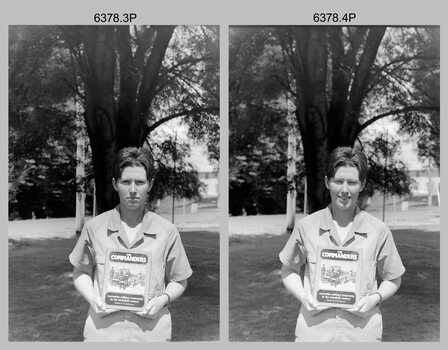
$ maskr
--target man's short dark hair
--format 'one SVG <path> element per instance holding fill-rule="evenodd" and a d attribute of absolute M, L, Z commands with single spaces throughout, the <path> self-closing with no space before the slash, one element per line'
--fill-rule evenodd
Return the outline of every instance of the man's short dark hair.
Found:
<path fill-rule="evenodd" d="M 155 175 L 155 171 L 154 160 L 150 151 L 146 149 L 142 148 L 131 147 L 127 147 L 122 149 L 117 153 L 114 165 L 113 174 L 114 177 L 117 181 L 120 177 L 125 167 L 142 167 L 145 169 L 147 178 L 150 182 L 154 179 Z"/>
<path fill-rule="evenodd" d="M 357 167 L 359 174 L 359 178 L 362 182 L 366 180 L 367 172 L 368 168 L 367 159 L 363 152 L 357 149 L 349 147 L 336 147 L 330 154 L 328 160 L 327 172 L 326 173 L 328 179 L 334 176 L 336 171 L 339 167 L 344 166 Z"/>

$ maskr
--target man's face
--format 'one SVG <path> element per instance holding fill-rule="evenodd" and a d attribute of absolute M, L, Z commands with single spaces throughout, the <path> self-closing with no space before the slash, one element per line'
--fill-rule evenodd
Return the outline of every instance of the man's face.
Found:
<path fill-rule="evenodd" d="M 140 210 L 145 206 L 149 191 L 151 187 L 146 175 L 146 171 L 144 167 L 138 166 L 134 166 L 130 167 L 125 167 L 121 173 L 121 177 L 117 180 L 113 179 L 113 187 L 118 193 L 121 206 L 129 210 Z"/>
<path fill-rule="evenodd" d="M 341 166 L 336 169 L 334 176 L 329 179 L 325 176 L 325 184 L 330 193 L 332 205 L 336 208 L 342 210 L 351 210 L 355 208 L 358 200 L 359 194 L 364 189 L 364 182 L 361 182 L 359 178 L 359 172 L 356 167 L 348 166 Z"/>

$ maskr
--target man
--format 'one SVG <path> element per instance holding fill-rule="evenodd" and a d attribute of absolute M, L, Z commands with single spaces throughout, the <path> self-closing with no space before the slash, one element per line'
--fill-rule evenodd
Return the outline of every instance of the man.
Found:
<path fill-rule="evenodd" d="M 87 222 L 69 258 L 74 267 L 73 278 L 75 287 L 90 305 L 84 329 L 84 341 L 167 341 L 171 339 L 171 317 L 166 305 L 181 296 L 187 286 L 187 279 L 192 273 L 178 230 L 168 221 L 146 209 L 148 194 L 151 189 L 154 177 L 154 168 L 152 156 L 146 150 L 134 148 L 125 148 L 118 152 L 114 168 L 113 186 L 119 197 L 119 206 L 100 215 Z M 112 310 L 105 305 L 102 295 L 106 255 L 107 249 L 123 249 L 139 252 L 147 253 L 151 260 L 147 301 L 142 311 Z"/>
<path fill-rule="evenodd" d="M 405 270 L 395 245 L 391 231 L 384 223 L 359 208 L 357 204 L 360 193 L 366 185 L 367 161 L 363 153 L 349 147 L 338 147 L 330 155 L 325 184 L 330 193 L 331 201 L 329 206 L 306 217 L 299 221 L 279 256 L 282 263 L 282 280 L 285 288 L 299 300 L 301 304 L 296 326 L 296 341 L 381 341 L 383 325 L 379 304 L 394 295 L 400 286 L 401 277 Z M 343 249 L 361 252 L 360 296 L 356 304 L 346 309 L 322 306 L 314 297 L 317 269 L 316 265 L 319 254 L 318 246 L 334 250 Z M 300 268 L 305 264 L 305 272 L 303 282 L 299 274 Z M 382 280 L 378 287 L 376 278 L 376 272 Z"/>

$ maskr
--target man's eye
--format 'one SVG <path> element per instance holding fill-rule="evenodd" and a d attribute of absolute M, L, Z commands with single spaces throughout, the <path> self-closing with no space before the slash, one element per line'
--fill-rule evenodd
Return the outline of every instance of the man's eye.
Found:
<path fill-rule="evenodd" d="M 131 182 L 128 180 L 123 180 L 122 179 L 121 184 L 126 185 L 130 185 Z"/>
<path fill-rule="evenodd" d="M 354 186 L 358 185 L 358 181 L 348 181 L 348 185 L 350 186 Z"/>
<path fill-rule="evenodd" d="M 138 186 L 142 186 L 146 184 L 146 181 L 136 181 L 136 185 Z"/>
<path fill-rule="evenodd" d="M 339 179 L 335 179 L 334 182 L 334 183 L 338 185 L 342 185 L 344 182 L 344 181 Z"/>

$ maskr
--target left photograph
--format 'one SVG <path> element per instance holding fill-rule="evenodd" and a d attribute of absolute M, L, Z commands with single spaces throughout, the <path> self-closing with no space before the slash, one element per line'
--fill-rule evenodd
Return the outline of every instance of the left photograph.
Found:
<path fill-rule="evenodd" d="M 207 341 L 219 340 L 219 210 L 218 206 L 219 124 L 219 26 L 199 25 L 173 26 L 34 26 L 9 26 L 9 147 L 8 151 L 9 197 L 8 255 L 9 261 L 9 341 L 99 341 L 106 342 Z"/>

